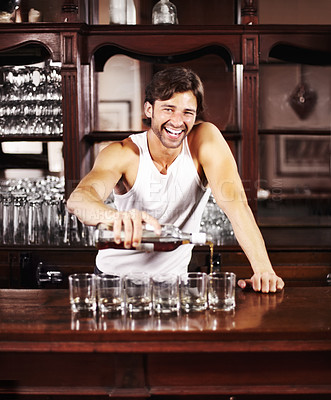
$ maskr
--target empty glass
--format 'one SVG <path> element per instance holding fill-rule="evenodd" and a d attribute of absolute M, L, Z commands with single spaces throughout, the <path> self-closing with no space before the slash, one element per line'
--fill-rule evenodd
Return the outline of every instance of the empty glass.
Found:
<path fill-rule="evenodd" d="M 0 244 L 13 245 L 32 244 L 93 246 L 93 234 L 96 227 L 83 225 L 77 218 L 69 213 L 66 209 L 64 194 L 64 177 L 60 178 L 53 176 L 42 177 L 44 178 L 32 179 L 16 179 L 0 180 Z M 16 232 L 14 235 L 14 222 Z"/>
<path fill-rule="evenodd" d="M 3 226 L 3 233 L 2 231 L 3 244 L 8 245 L 13 243 L 13 206 L 12 197 L 10 193 L 10 192 L 6 193 L 3 193 L 2 198 L 2 206 L 3 222 L 2 220 Z"/>
<path fill-rule="evenodd" d="M 43 230 L 45 233 L 45 242 L 48 244 L 59 245 L 60 243 L 61 214 L 60 206 L 60 202 L 61 196 L 58 194 L 47 194 L 44 198 L 43 205 L 42 203 L 43 211 Z"/>
<path fill-rule="evenodd" d="M 41 209 L 42 201 L 37 194 L 30 197 L 28 201 L 28 244 L 38 245 L 42 244 L 44 236 L 42 230 L 42 207 Z"/>
<path fill-rule="evenodd" d="M 27 222 L 26 209 L 27 197 L 25 193 L 19 192 L 12 192 L 13 202 L 13 243 L 17 245 L 21 245 L 26 244 L 27 240 Z"/>

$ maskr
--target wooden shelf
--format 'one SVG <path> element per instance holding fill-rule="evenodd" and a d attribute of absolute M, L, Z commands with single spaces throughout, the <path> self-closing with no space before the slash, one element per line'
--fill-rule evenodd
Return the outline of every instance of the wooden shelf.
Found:
<path fill-rule="evenodd" d="M 283 129 L 276 130 L 278 129 L 260 129 L 258 132 L 259 135 L 290 135 L 311 136 L 330 136 L 331 134 L 331 130 L 321 130 L 315 129 L 317 130 L 307 129 L 299 129 L 301 130 L 291 128 L 287 129 L 281 128 Z"/>
<path fill-rule="evenodd" d="M 27 141 L 38 141 L 47 142 L 62 141 L 63 139 L 63 135 L 41 135 L 23 134 L 21 135 L 8 135 L 0 136 L 0 142 Z"/>
<path fill-rule="evenodd" d="M 94 131 L 84 136 L 84 140 L 89 143 L 96 143 L 104 141 L 118 141 L 122 140 L 126 138 L 132 134 L 138 133 L 143 131 L 127 131 L 123 132 L 119 131 Z M 240 140 L 242 135 L 238 132 L 222 132 L 222 135 L 228 140 Z"/>

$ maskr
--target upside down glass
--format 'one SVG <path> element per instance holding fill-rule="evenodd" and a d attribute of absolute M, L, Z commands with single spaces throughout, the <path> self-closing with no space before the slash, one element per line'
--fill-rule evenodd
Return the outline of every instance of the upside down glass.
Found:
<path fill-rule="evenodd" d="M 12 197 L 10 193 L 4 193 L 2 196 L 2 218 L 3 216 L 2 225 L 3 230 L 2 232 L 2 236 L 3 244 L 8 245 L 8 244 L 12 244 L 13 240 L 13 204 Z"/>
<path fill-rule="evenodd" d="M 13 195 L 13 243 L 22 245 L 26 243 L 27 233 L 26 204 L 26 197 L 27 197 L 24 193 L 20 192 L 14 192 Z"/>
<path fill-rule="evenodd" d="M 41 207 L 42 203 L 42 198 L 41 200 L 37 194 L 29 199 L 28 212 L 28 243 L 38 245 L 42 244 L 44 238 L 42 230 L 42 211 Z"/>

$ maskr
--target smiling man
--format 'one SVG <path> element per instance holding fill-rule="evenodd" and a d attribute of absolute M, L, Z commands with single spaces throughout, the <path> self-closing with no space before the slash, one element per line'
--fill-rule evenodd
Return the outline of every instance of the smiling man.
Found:
<path fill-rule="evenodd" d="M 95 225 L 102 222 L 113 226 L 115 241 L 119 244 L 121 230 L 125 232 L 124 245 L 126 249 L 105 249 L 98 252 L 96 263 L 98 270 L 105 273 L 125 274 L 132 271 L 143 271 L 153 274 L 169 272 L 178 274 L 185 273 L 191 258 L 192 245 L 183 245 L 170 252 L 155 252 L 149 253 L 137 250 L 128 250 L 131 246 L 136 247 L 140 244 L 143 224 L 147 223 L 153 226 L 156 232 L 160 233 L 160 224 L 173 224 L 185 232 L 198 232 L 203 211 L 210 195 L 211 190 L 220 208 L 226 213 L 232 224 L 236 237 L 248 258 L 253 270 L 253 277 L 247 281 L 240 280 L 239 285 L 243 288 L 250 283 L 255 291 L 272 292 L 283 288 L 284 282 L 275 274 L 268 257 L 263 239 L 248 204 L 232 153 L 219 130 L 213 124 L 206 122 L 198 122 L 204 106 L 203 86 L 198 76 L 191 70 L 180 67 L 173 67 L 155 74 L 151 82 L 147 87 L 144 108 L 149 128 L 146 132 L 132 135 L 121 142 L 115 142 L 106 147 L 98 156 L 90 173 L 81 181 L 68 200 L 67 206 L 84 224 Z M 113 190 L 116 209 L 112 209 L 104 203 Z"/>

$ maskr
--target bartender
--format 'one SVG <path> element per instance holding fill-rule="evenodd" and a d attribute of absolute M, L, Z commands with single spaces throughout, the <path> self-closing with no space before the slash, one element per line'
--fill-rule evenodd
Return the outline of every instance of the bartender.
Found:
<path fill-rule="evenodd" d="M 142 133 L 134 134 L 120 142 L 113 142 L 99 153 L 92 169 L 81 181 L 71 195 L 67 203 L 68 210 L 76 215 L 82 223 L 89 225 L 104 223 L 113 227 L 115 243 L 121 243 L 121 232 L 124 231 L 124 250 L 110 249 L 99 250 L 96 260 L 97 272 L 121 274 L 134 271 L 144 271 L 151 274 L 164 273 L 181 274 L 187 272 L 193 245 L 183 245 L 170 252 L 146 252 L 128 249 L 140 246 L 143 224 L 150 224 L 158 235 L 161 231 L 161 224 L 172 224 L 185 232 L 198 232 L 203 211 L 211 192 L 220 208 L 224 211 L 231 223 L 238 242 L 247 256 L 253 271 L 251 279 L 237 281 L 241 288 L 251 285 L 254 290 L 266 293 L 280 291 L 284 286 L 283 280 L 275 273 L 270 262 L 262 236 L 249 206 L 234 158 L 223 136 L 216 126 L 208 122 L 200 122 L 204 106 L 204 90 L 201 80 L 192 70 L 181 67 L 172 67 L 156 73 L 146 89 L 144 107 L 148 130 Z M 104 203 L 113 190 L 115 209 Z"/>

